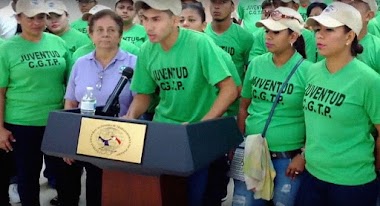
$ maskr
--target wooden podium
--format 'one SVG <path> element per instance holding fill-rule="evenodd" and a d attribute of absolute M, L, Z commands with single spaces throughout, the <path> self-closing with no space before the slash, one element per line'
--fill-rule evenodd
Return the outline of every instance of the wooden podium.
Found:
<path fill-rule="evenodd" d="M 67 157 L 91 163 L 103 169 L 102 205 L 109 206 L 129 205 L 134 206 L 180 206 L 187 205 L 186 177 L 198 170 L 207 167 L 210 163 L 241 143 L 243 139 L 237 127 L 236 120 L 231 117 L 185 125 L 170 124 L 138 120 L 130 120 L 96 115 L 92 116 L 82 116 L 78 110 L 63 110 L 50 113 L 42 145 L 42 151 L 50 156 Z M 147 126 L 141 164 L 131 163 L 100 158 L 77 154 L 78 140 L 82 117 L 120 122 L 127 122 L 137 124 L 143 124 Z"/>

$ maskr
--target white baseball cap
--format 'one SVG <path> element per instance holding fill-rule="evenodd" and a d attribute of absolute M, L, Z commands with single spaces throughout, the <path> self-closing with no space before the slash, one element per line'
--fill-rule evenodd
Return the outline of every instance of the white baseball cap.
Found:
<path fill-rule="evenodd" d="M 282 2 L 287 3 L 292 2 L 292 1 L 298 4 L 301 2 L 298 0 L 281 0 Z"/>
<path fill-rule="evenodd" d="M 368 4 L 370 8 L 370 10 L 374 12 L 375 13 L 377 12 L 378 8 L 377 2 L 374 0 L 361 0 L 364 2 Z"/>
<path fill-rule="evenodd" d="M 63 15 L 66 12 L 68 12 L 67 8 L 63 2 L 59 0 L 49 0 L 46 2 L 47 8 L 48 6 L 48 11 L 46 12 L 51 13 L 55 13 L 59 15 Z"/>
<path fill-rule="evenodd" d="M 352 6 L 348 4 L 340 2 L 333 2 L 325 8 L 321 14 L 317 16 L 307 18 L 306 24 L 310 26 L 315 26 L 319 24 L 329 28 L 333 28 L 342 26 L 346 25 L 348 27 L 356 33 L 358 36 L 362 28 L 362 21 L 360 12 Z"/>
<path fill-rule="evenodd" d="M 137 10 L 141 9 L 142 3 L 145 3 L 151 7 L 151 8 L 162 11 L 169 10 L 175 15 L 178 16 L 181 14 L 182 9 L 182 5 L 180 0 L 134 0 L 136 9 Z"/>
<path fill-rule="evenodd" d="M 89 17 L 95 14 L 100 11 L 105 10 L 112 10 L 112 9 L 108 7 L 103 5 L 98 4 L 93 7 L 87 12 L 83 14 L 82 19 L 86 21 L 90 18 Z"/>
<path fill-rule="evenodd" d="M 115 5 L 120 2 L 125 1 L 131 2 L 133 5 L 133 0 L 116 0 L 114 1 L 114 5 Z"/>
<path fill-rule="evenodd" d="M 16 9 L 16 14 L 18 14 L 22 13 L 29 17 L 31 17 L 35 16 L 39 14 L 46 14 L 48 15 L 47 9 L 44 0 L 18 0 L 16 4 L 15 11 Z"/>
<path fill-rule="evenodd" d="M 279 7 L 273 11 L 270 15 L 268 19 L 261 20 L 256 23 L 257 28 L 258 27 L 265 27 L 273 31 L 281 31 L 286 29 L 290 29 L 295 32 L 301 35 L 301 32 L 304 28 L 304 22 L 302 17 L 298 12 L 293 9 L 286 7 Z"/>

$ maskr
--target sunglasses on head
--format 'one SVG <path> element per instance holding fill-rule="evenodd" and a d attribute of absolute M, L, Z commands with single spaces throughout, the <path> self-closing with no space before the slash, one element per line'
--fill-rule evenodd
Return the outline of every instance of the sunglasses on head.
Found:
<path fill-rule="evenodd" d="M 296 20 L 300 23 L 301 23 L 299 19 L 295 17 L 283 14 L 280 11 L 276 10 L 274 11 L 272 11 L 269 16 L 273 19 L 273 20 L 278 21 L 282 19 L 292 19 Z"/>

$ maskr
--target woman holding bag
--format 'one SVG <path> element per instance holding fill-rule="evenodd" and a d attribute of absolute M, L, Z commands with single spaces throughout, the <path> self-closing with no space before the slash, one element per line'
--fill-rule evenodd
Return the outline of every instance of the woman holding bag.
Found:
<path fill-rule="evenodd" d="M 250 64 L 243 84 L 242 97 L 238 119 L 238 123 L 242 133 L 247 135 L 263 133 L 264 126 L 270 115 L 270 111 L 274 106 L 274 112 L 265 136 L 267 140 L 274 168 L 277 174 L 274 180 L 274 205 L 293 205 L 296 194 L 297 193 L 305 163 L 300 153 L 305 141 L 305 129 L 302 104 L 302 100 L 305 86 L 304 80 L 311 63 L 302 60 L 305 58 L 305 47 L 303 39 L 300 35 L 303 28 L 303 20 L 300 14 L 292 9 L 283 7 L 279 7 L 272 12 L 268 19 L 262 20 L 255 24 L 258 27 L 264 27 L 266 31 L 266 45 L 269 52 L 255 58 Z M 248 189 L 243 179 L 234 179 L 235 186 L 233 200 L 233 205 L 266 205 L 268 200 L 260 199 L 254 199 L 254 192 Z M 279 97 L 277 106 L 273 105 L 282 85 L 288 77 L 289 81 L 284 87 Z M 238 148 L 237 152 L 242 153 L 242 148 Z M 231 168 L 232 171 L 237 168 Z M 294 75 L 291 71 L 295 71 Z"/>

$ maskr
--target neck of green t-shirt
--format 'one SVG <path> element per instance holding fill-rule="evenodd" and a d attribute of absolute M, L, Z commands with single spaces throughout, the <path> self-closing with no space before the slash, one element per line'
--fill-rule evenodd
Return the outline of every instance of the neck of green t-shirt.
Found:
<path fill-rule="evenodd" d="M 332 74 L 336 73 L 346 66 L 349 62 L 351 62 L 354 57 L 351 55 L 351 51 L 349 48 L 348 50 L 332 56 L 326 57 L 326 67 L 330 74 Z"/>
<path fill-rule="evenodd" d="M 123 31 L 127 31 L 131 29 L 133 27 L 134 23 L 131 21 L 124 21 L 123 24 Z"/>
<path fill-rule="evenodd" d="M 295 51 L 295 49 L 291 48 L 290 48 L 287 50 L 277 54 L 273 54 L 273 60 L 274 64 L 278 67 L 280 67 L 288 62 L 290 58 L 294 55 Z"/>
<path fill-rule="evenodd" d="M 219 21 L 213 20 L 211 23 L 212 30 L 216 33 L 219 34 L 226 32 L 230 27 L 232 23 L 232 22 L 231 18 L 227 18 L 221 21 Z"/>

